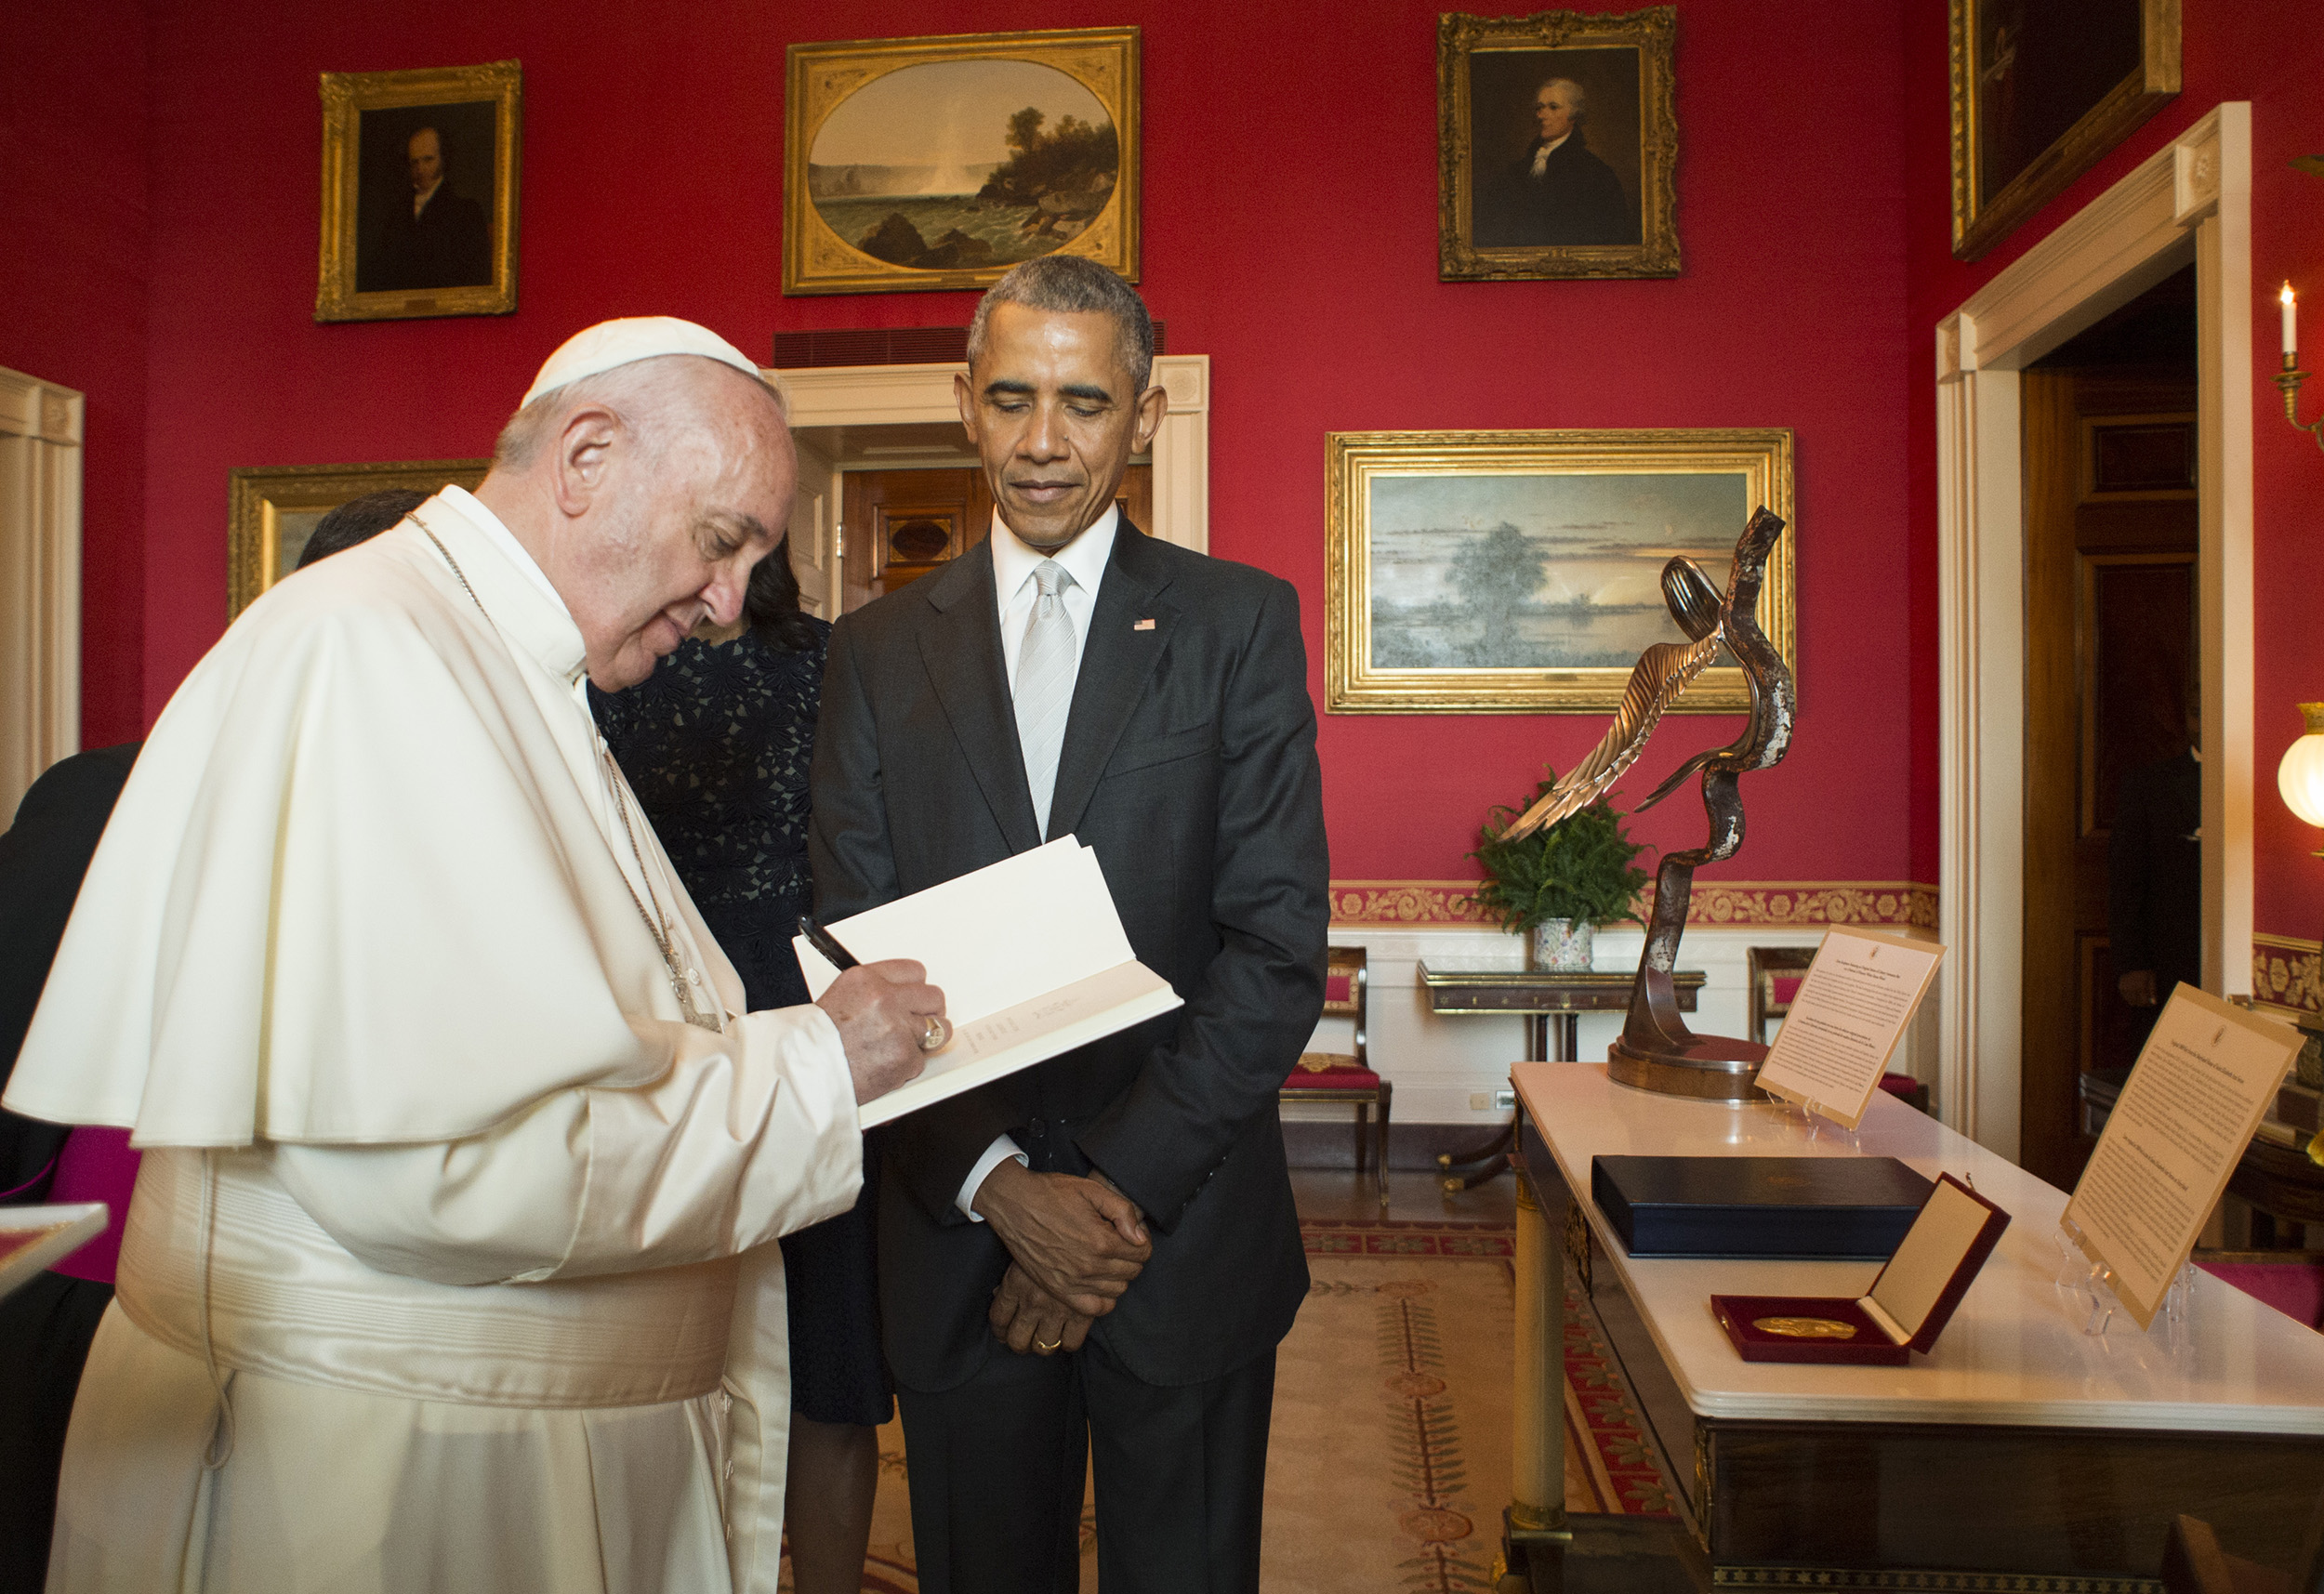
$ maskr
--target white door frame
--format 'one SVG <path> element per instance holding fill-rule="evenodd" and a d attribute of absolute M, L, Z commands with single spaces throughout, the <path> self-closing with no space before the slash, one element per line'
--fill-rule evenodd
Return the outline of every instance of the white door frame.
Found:
<path fill-rule="evenodd" d="M 952 380 L 960 365 L 943 363 L 785 370 L 776 373 L 787 392 L 791 426 L 797 430 L 825 428 L 874 428 L 887 425 L 959 424 Z M 1152 379 L 1169 397 L 1169 407 L 1152 447 L 1154 525 L 1142 529 L 1157 537 L 1207 554 L 1208 496 L 1208 415 L 1210 389 L 1208 355 L 1168 355 L 1155 359 Z M 838 524 L 838 506 L 828 498 L 817 505 L 804 506 L 817 528 L 809 539 L 794 538 L 794 560 L 801 568 L 802 595 L 820 576 L 823 593 L 838 594 L 839 584 L 828 527 Z M 833 462 L 817 460 L 817 481 L 836 480 Z"/>
<path fill-rule="evenodd" d="M 47 766 L 78 749 L 84 396 L 77 391 L 0 367 L 0 827 L 12 816 L 24 791 Z"/>
<path fill-rule="evenodd" d="M 1944 1121 L 2004 1156 L 2018 1153 L 2023 929 L 2025 547 L 2019 414 L 2020 370 L 2192 261 L 2197 267 L 2200 520 L 2198 594 L 2202 707 L 2203 971 L 2207 990 L 2248 991 L 2252 925 L 2252 487 L 2251 483 L 2251 120 L 2249 102 L 2225 102 L 2035 245 L 1936 326 L 1940 652 L 1940 936 L 1952 951 L 1941 981 L 1937 1094 Z"/>

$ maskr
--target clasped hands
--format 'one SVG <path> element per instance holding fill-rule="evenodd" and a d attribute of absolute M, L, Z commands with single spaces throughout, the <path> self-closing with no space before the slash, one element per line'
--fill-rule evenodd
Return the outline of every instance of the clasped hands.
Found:
<path fill-rule="evenodd" d="M 1089 1178 L 1031 1171 L 1011 1158 L 999 1163 L 978 1189 L 972 1208 L 991 1225 L 1012 1258 L 987 1312 L 992 1331 L 1016 1353 L 1050 1354 L 1080 1349 L 1094 1320 L 1110 1311 L 1152 1255 L 1151 1242 L 1138 1205 L 1098 1173 Z"/>

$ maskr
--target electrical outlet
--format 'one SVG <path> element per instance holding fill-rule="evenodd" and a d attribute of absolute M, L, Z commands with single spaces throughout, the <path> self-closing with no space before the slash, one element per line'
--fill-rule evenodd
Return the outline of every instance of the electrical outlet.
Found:
<path fill-rule="evenodd" d="M 1515 1108 L 1515 1094 L 1513 1087 L 1498 1089 L 1493 1094 L 1493 1106 L 1498 1110 L 1510 1111 Z"/>
<path fill-rule="evenodd" d="M 1492 1092 L 1478 1091 L 1470 1093 L 1469 1105 L 1471 1110 L 1476 1112 L 1485 1112 L 1492 1109 Z"/>

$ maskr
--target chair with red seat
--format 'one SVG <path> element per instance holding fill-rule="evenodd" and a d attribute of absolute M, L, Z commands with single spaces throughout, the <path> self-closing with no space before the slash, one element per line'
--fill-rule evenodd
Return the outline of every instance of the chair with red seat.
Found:
<path fill-rule="evenodd" d="M 1373 1105 L 1378 1109 L 1372 1157 L 1379 1204 L 1384 1211 L 1389 1204 L 1386 1177 L 1392 1084 L 1369 1067 L 1367 1037 L 1367 952 L 1363 946 L 1330 946 L 1328 952 L 1324 1017 L 1353 1020 L 1353 1053 L 1304 1052 L 1280 1089 L 1282 1102 L 1348 1102 L 1356 1105 L 1355 1166 L 1359 1174 L 1365 1169 L 1367 1129 Z"/>

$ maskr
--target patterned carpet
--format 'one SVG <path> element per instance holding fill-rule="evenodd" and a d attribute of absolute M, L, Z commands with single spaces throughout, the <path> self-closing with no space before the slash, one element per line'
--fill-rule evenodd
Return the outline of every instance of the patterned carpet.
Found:
<path fill-rule="evenodd" d="M 1272 1594 L 1370 1591 L 1482 1594 L 1510 1491 L 1513 1236 L 1510 1228 L 1470 1223 L 1312 1221 L 1302 1226 L 1313 1275 L 1310 1298 L 1279 1355 L 1267 1494 L 1263 1587 Z M 1569 1292 L 1566 1328 L 1567 1508 L 1632 1514 L 1667 1512 L 1670 1495 L 1629 1391 L 1588 1308 Z M 901 1428 L 881 1430 L 882 1477 L 864 1588 L 867 1594 L 916 1594 Z M 1092 1517 L 1085 1507 L 1083 1590 L 1097 1589 Z"/>

